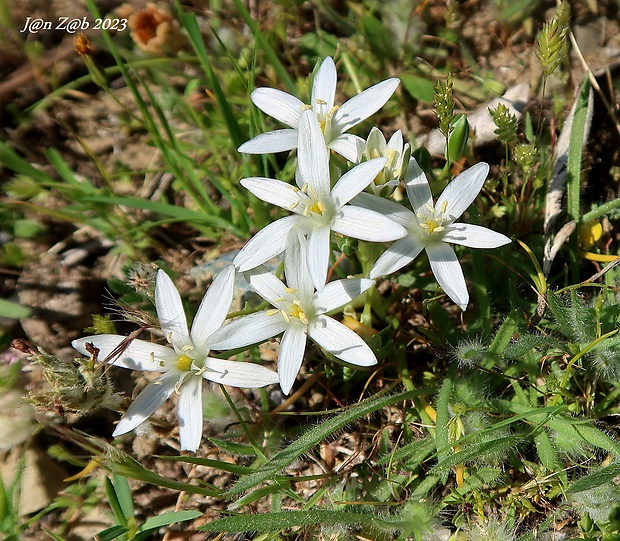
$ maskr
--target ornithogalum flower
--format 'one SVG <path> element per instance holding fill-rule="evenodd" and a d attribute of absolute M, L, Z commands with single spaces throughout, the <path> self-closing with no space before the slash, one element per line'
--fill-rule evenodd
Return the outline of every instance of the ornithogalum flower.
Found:
<path fill-rule="evenodd" d="M 425 249 L 428 256 L 432 270 L 439 284 L 450 298 L 465 311 L 469 301 L 469 296 L 462 270 L 455 253 L 449 243 L 475 248 L 495 248 L 509 243 L 510 239 L 504 235 L 477 225 L 454 223 L 477 197 L 485 181 L 489 168 L 486 163 L 479 163 L 462 172 L 446 187 L 435 204 L 426 177 L 414 158 L 411 158 L 404 178 L 407 194 L 414 212 L 397 203 L 367 194 L 360 194 L 352 203 L 381 212 L 405 227 L 409 233 L 390 246 L 377 261 L 370 273 L 370 278 L 391 274 L 408 264 Z"/>
<path fill-rule="evenodd" d="M 366 141 L 359 150 L 358 162 L 381 157 L 385 157 L 387 161 L 382 171 L 375 178 L 372 183 L 368 186 L 368 190 L 378 196 L 386 197 L 392 194 L 399 184 L 404 173 L 404 169 L 407 165 L 411 152 L 409 143 L 403 144 L 403 138 L 400 129 L 394 133 L 387 143 L 381 131 L 375 127 L 373 127 Z"/>
<path fill-rule="evenodd" d="M 202 398 L 202 379 L 236 387 L 260 387 L 279 382 L 276 372 L 255 364 L 210 358 L 211 334 L 222 326 L 232 303 L 234 283 L 234 267 L 227 267 L 216 277 L 203 299 L 195 318 L 190 333 L 180 296 L 168 275 L 160 269 L 157 275 L 155 294 L 155 304 L 161 328 L 171 347 L 140 340 L 127 341 L 126 337 L 115 335 L 99 335 L 86 337 L 72 342 L 73 347 L 83 354 L 88 354 L 91 345 L 98 349 L 98 358 L 116 366 L 128 369 L 161 372 L 135 399 L 115 429 L 113 436 L 124 434 L 134 429 L 143 422 L 174 392 L 178 393 L 178 414 L 181 449 L 195 451 L 200 443 L 203 425 Z"/>
<path fill-rule="evenodd" d="M 330 282 L 320 292 L 316 292 L 310 279 L 307 261 L 306 238 L 292 231 L 287 242 L 285 262 L 286 285 L 263 265 L 245 274 L 251 288 L 275 308 L 270 309 L 234 319 L 212 335 L 213 347 L 220 349 L 235 349 L 262 342 L 282 333 L 278 362 L 278 370 L 281 388 L 285 394 L 289 394 L 302 362 L 308 337 L 334 356 L 349 364 L 361 366 L 370 366 L 378 363 L 374 353 L 360 337 L 344 325 L 326 314 L 344 305 L 371 287 L 375 281 L 368 279 L 346 279 Z"/>
<path fill-rule="evenodd" d="M 314 78 L 310 105 L 306 106 L 297 98 L 280 90 L 269 88 L 258 88 L 252 92 L 251 99 L 257 107 L 267 114 L 286 124 L 290 128 L 277 130 L 258 135 L 238 148 L 240 152 L 255 154 L 272 153 L 290 150 L 297 147 L 298 141 L 297 131 L 299 127 L 301 109 L 309 106 L 318 120 L 327 146 L 350 161 L 356 160 L 358 144 L 363 141 L 358 137 L 345 132 L 373 114 L 383 106 L 395 91 L 400 81 L 396 78 L 388 79 L 373 86 L 350 99 L 340 106 L 334 106 L 337 74 L 334 62 L 331 57 L 326 57 L 322 62 Z"/>
<path fill-rule="evenodd" d="M 293 212 L 292 216 L 282 218 L 265 227 L 248 242 L 235 258 L 234 263 L 240 271 L 246 271 L 256 267 L 284 251 L 289 232 L 293 229 L 308 237 L 307 254 L 310 276 L 316 289 L 320 290 L 325 285 L 331 252 L 331 231 L 357 239 L 378 242 L 389 241 L 403 237 L 406 233 L 405 228 L 377 212 L 346 204 L 369 185 L 386 164 L 386 158 L 373 159 L 356 166 L 343 175 L 332 189 L 330 183 L 329 152 L 326 146 L 315 114 L 308 109 L 301 113 L 299 137 L 298 166 L 296 173 L 297 187 L 275 179 L 256 177 L 242 179 L 241 184 L 260 199 Z"/>

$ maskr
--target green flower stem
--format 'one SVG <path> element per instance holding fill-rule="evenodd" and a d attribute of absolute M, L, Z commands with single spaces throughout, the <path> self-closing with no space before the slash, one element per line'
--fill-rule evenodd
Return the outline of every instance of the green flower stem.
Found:
<path fill-rule="evenodd" d="M 262 450 L 255 440 L 250 430 L 242 416 L 240 414 L 236 406 L 232 400 L 226 388 L 222 384 L 221 389 L 231 409 L 234 413 L 248 441 L 253 448 L 257 456 L 257 460 L 261 463 L 266 463 L 267 459 Z"/>

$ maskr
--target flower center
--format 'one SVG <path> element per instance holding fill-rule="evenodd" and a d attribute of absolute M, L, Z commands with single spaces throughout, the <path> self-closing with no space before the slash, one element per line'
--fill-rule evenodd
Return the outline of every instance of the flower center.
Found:
<path fill-rule="evenodd" d="M 317 214 L 321 216 L 323 216 L 325 210 L 325 206 L 321 201 L 315 200 L 311 205 L 307 206 L 306 211 L 307 212 Z"/>
<path fill-rule="evenodd" d="M 440 210 L 428 204 L 425 207 L 427 212 L 423 212 L 417 215 L 418 220 L 420 227 L 426 231 L 429 236 L 440 233 L 445 229 L 444 224 L 449 220 L 449 216 L 445 215 L 447 208 L 448 202 L 444 201 Z"/>
<path fill-rule="evenodd" d="M 190 371 L 191 369 L 193 360 L 188 356 L 186 355 L 180 355 L 177 359 L 176 367 L 181 371 Z"/>
<path fill-rule="evenodd" d="M 321 130 L 328 141 L 331 139 L 331 124 L 332 118 L 339 106 L 334 106 L 328 111 L 326 111 L 327 103 L 323 100 L 318 99 L 313 105 L 313 109 L 317 117 Z"/>
<path fill-rule="evenodd" d="M 288 311 L 290 316 L 297 319 L 305 325 L 309 324 L 308 323 L 308 319 L 303 308 L 299 303 L 299 301 L 294 301 L 294 303 L 290 306 Z"/>

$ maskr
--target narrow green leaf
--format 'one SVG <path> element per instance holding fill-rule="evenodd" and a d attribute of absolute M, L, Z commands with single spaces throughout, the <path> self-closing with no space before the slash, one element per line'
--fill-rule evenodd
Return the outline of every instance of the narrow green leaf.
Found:
<path fill-rule="evenodd" d="M 520 319 L 519 314 L 517 310 L 512 310 L 508 315 L 496 333 L 494 338 L 485 356 L 483 363 L 483 367 L 487 369 L 492 368 L 497 360 L 500 359 L 504 351 L 510 343 L 514 335 L 518 330 L 518 323 Z"/>
<path fill-rule="evenodd" d="M 568 493 L 574 493 L 593 489 L 611 481 L 620 474 L 620 463 L 615 463 L 595 471 L 581 478 L 572 484 L 566 491 Z"/>
<path fill-rule="evenodd" d="M 141 525 L 141 531 L 151 530 L 167 526 L 171 524 L 195 519 L 203 515 L 201 512 L 193 510 L 183 510 L 181 511 L 166 512 L 154 517 L 148 519 Z"/>
<path fill-rule="evenodd" d="M 156 202 L 132 196 L 86 196 L 81 200 L 84 202 L 102 203 L 112 205 L 122 205 L 135 208 L 152 211 L 163 215 L 181 219 L 191 223 L 205 223 L 218 228 L 231 231 L 237 235 L 237 229 L 230 222 L 225 219 L 169 204 Z"/>
<path fill-rule="evenodd" d="M 156 456 L 156 458 L 164 460 L 189 463 L 206 467 L 210 467 L 219 470 L 241 475 L 252 473 L 252 468 L 247 467 L 216 460 L 198 457 L 188 456 Z"/>
<path fill-rule="evenodd" d="M 119 526 L 127 527 L 127 518 L 124 513 L 121 505 L 119 501 L 115 486 L 107 476 L 104 481 L 106 494 L 110 507 Z"/>
<path fill-rule="evenodd" d="M 239 515 L 216 520 L 197 529 L 207 532 L 230 532 L 253 531 L 280 531 L 284 529 L 299 526 L 309 526 L 321 524 L 343 524 L 350 525 L 371 524 L 375 519 L 372 515 L 345 511 L 336 511 L 319 510 L 315 511 L 297 511 L 269 513 L 258 515 Z"/>
<path fill-rule="evenodd" d="M 132 517 L 134 513 L 133 498 L 127 479 L 125 477 L 118 475 L 114 475 L 112 480 L 118 500 L 125 518 L 128 519 Z"/>
<path fill-rule="evenodd" d="M 428 79 L 416 75 L 408 74 L 399 74 L 403 87 L 407 93 L 414 98 L 429 104 L 433 104 L 435 83 Z"/>
<path fill-rule="evenodd" d="M 29 317 L 31 314 L 31 310 L 18 304 L 4 299 L 0 299 L 0 316 L 12 319 L 20 319 Z"/>
<path fill-rule="evenodd" d="M 0 141 L 0 163 L 14 172 L 25 175 L 43 184 L 52 182 L 52 179 L 42 171 L 33 166 L 11 149 L 2 141 Z"/>
<path fill-rule="evenodd" d="M 452 363 L 449 367 L 445 378 L 441 386 L 438 396 L 436 409 L 437 413 L 436 424 L 436 446 L 439 463 L 443 462 L 448 459 L 451 453 L 451 445 L 449 431 L 450 416 L 449 405 L 453 390 L 456 373 L 456 363 Z M 445 470 L 444 475 L 448 474 Z"/>
<path fill-rule="evenodd" d="M 519 443 L 524 439 L 518 436 L 508 436 L 490 441 L 482 442 L 452 454 L 442 460 L 434 467 L 430 470 L 430 474 L 445 473 L 449 472 L 452 467 L 473 460 L 478 459 L 489 453 L 500 454 L 514 448 Z"/>
<path fill-rule="evenodd" d="M 362 417 L 389 405 L 418 396 L 420 391 L 410 391 L 388 396 L 381 396 L 363 401 L 304 433 L 293 443 L 273 457 L 257 471 L 240 479 L 225 495 L 230 497 L 249 489 L 265 480 L 274 476 L 281 470 L 289 465 L 300 456 L 319 443 L 348 424 Z"/>
<path fill-rule="evenodd" d="M 125 526 L 115 525 L 100 532 L 94 537 L 99 541 L 111 541 L 115 539 L 128 532 L 130 530 Z"/>
<path fill-rule="evenodd" d="M 205 47 L 195 15 L 191 13 L 179 12 L 180 21 L 187 32 L 191 43 L 208 78 L 217 102 L 220 111 L 223 117 L 233 144 L 237 149 L 246 139 L 246 138 L 239 125 L 225 94 L 220 85 L 209 60 L 207 51 Z"/>
<path fill-rule="evenodd" d="M 274 50 L 261 32 L 256 21 L 251 16 L 244 3 L 240 0 L 233 0 L 235 7 L 255 36 L 256 42 L 267 58 L 269 64 L 274 70 L 278 77 L 293 95 L 298 91 L 294 81 L 290 76 L 287 69 L 282 64 L 275 50 Z"/>

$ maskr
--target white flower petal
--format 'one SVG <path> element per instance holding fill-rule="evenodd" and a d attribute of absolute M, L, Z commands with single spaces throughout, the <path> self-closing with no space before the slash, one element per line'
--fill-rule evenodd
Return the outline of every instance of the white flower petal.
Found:
<path fill-rule="evenodd" d="M 261 87 L 254 90 L 251 95 L 251 99 L 257 107 L 270 116 L 295 129 L 298 127 L 299 114 L 304 104 L 298 98 L 277 89 Z"/>
<path fill-rule="evenodd" d="M 356 298 L 375 284 L 375 281 L 370 279 L 344 279 L 331 282 L 325 286 L 323 290 L 315 294 L 315 298 L 312 303 L 318 314 L 326 313 L 339 308 Z"/>
<path fill-rule="evenodd" d="M 186 316 L 182 304 L 181 298 L 171 279 L 164 271 L 160 269 L 157 274 L 155 293 L 155 305 L 161 328 L 166 338 L 173 346 L 177 352 L 181 351 L 185 346 L 192 346 L 187 325 Z"/>
<path fill-rule="evenodd" d="M 280 381 L 280 385 L 283 393 L 288 395 L 293 385 L 298 372 L 302 363 L 307 339 L 306 334 L 306 327 L 302 325 L 296 324 L 288 327 L 281 340 L 278 361 L 278 373 Z"/>
<path fill-rule="evenodd" d="M 397 241 L 385 251 L 377 261 L 369 274 L 369 278 L 373 279 L 385 275 L 391 274 L 404 267 L 416 258 L 424 248 L 424 244 L 415 236 L 411 234 Z"/>
<path fill-rule="evenodd" d="M 308 335 L 320 346 L 336 357 L 349 364 L 360 366 L 371 366 L 377 363 L 376 356 L 367 344 L 353 331 L 344 325 L 333 319 L 324 315 L 320 315 L 308 326 Z"/>
<path fill-rule="evenodd" d="M 415 215 L 413 212 L 399 203 L 367 193 L 360 193 L 351 201 L 351 205 L 353 205 L 375 211 L 387 217 L 408 229 L 413 227 L 414 222 L 417 223 Z"/>
<path fill-rule="evenodd" d="M 296 129 L 281 129 L 267 132 L 258 135 L 243 144 L 238 148 L 238 152 L 249 154 L 257 154 L 276 153 L 290 150 L 296 148 L 298 141 L 298 134 Z"/>
<path fill-rule="evenodd" d="M 260 177 L 250 177 L 241 179 L 240 184 L 257 197 L 266 202 L 297 213 L 303 212 L 304 208 L 300 203 L 299 189 L 287 183 L 275 179 Z"/>
<path fill-rule="evenodd" d="M 366 146 L 368 151 L 370 152 L 374 150 L 378 151 L 380 155 L 385 156 L 387 147 L 385 137 L 381 131 L 376 127 L 372 127 L 368 137 L 366 141 Z"/>
<path fill-rule="evenodd" d="M 112 435 L 114 437 L 127 433 L 134 429 L 152 415 L 157 408 L 171 395 L 180 376 L 180 372 L 175 370 L 161 375 L 148 385 L 136 398 L 131 404 L 127 411 L 118 424 Z"/>
<path fill-rule="evenodd" d="M 403 237 L 407 234 L 407 230 L 403 226 L 392 220 L 374 211 L 351 205 L 342 208 L 339 213 L 334 219 L 332 223 L 332 230 L 334 231 L 353 238 L 375 242 L 383 242 L 392 241 Z"/>
<path fill-rule="evenodd" d="M 260 266 L 245 273 L 245 277 L 250 286 L 255 292 L 272 305 L 279 306 L 283 299 L 287 297 L 287 289 L 282 281 L 264 266 Z"/>
<path fill-rule="evenodd" d="M 352 163 L 360 163 L 365 144 L 363 139 L 358 136 L 352 134 L 348 134 L 341 134 L 330 141 L 327 146 L 332 150 L 339 154 Z"/>
<path fill-rule="evenodd" d="M 203 428 L 202 393 L 202 378 L 193 375 L 187 377 L 181 387 L 178 400 L 177 410 L 181 448 L 183 450 L 194 452 L 198 449 L 201 440 Z"/>
<path fill-rule="evenodd" d="M 310 276 L 315 289 L 321 291 L 325 285 L 330 262 L 331 244 L 331 230 L 327 227 L 317 227 L 308 234 L 308 247 L 307 264 Z"/>
<path fill-rule="evenodd" d="M 466 308 L 469 300 L 469 296 L 462 269 L 454 251 L 449 245 L 443 242 L 428 244 L 426 250 L 434 276 L 439 284 L 452 301 L 456 303 L 464 312 Z"/>
<path fill-rule="evenodd" d="M 401 130 L 397 130 L 392 136 L 387 144 L 384 148 L 382 153 L 385 154 L 387 149 L 395 150 L 399 155 L 403 150 L 403 138 Z"/>
<path fill-rule="evenodd" d="M 218 273 L 204 296 L 194 319 L 191 330 L 191 338 L 194 345 L 203 355 L 207 355 L 209 350 L 208 339 L 211 334 L 222 326 L 228 314 L 232 303 L 234 292 L 235 271 L 234 266 L 228 266 Z"/>
<path fill-rule="evenodd" d="M 337 208 L 341 208 L 369 185 L 377 175 L 381 172 L 387 161 L 387 158 L 376 158 L 355 166 L 341 177 L 335 185 L 331 193 Z"/>
<path fill-rule="evenodd" d="M 296 294 L 298 298 L 303 299 L 310 298 L 314 292 L 311 276 L 307 265 L 308 255 L 308 242 L 305 236 L 300 234 L 298 230 L 294 229 L 290 232 L 287 242 L 284 259 L 284 268 L 287 286 L 298 291 Z"/>
<path fill-rule="evenodd" d="M 206 370 L 201 374 L 203 378 L 220 384 L 243 388 L 255 388 L 273 384 L 279 382 L 278 373 L 263 366 L 251 363 L 225 360 L 211 358 L 207 358 L 205 362 Z"/>
<path fill-rule="evenodd" d="M 72 342 L 72 346 L 81 353 L 85 355 L 90 355 L 86 348 L 86 343 L 91 343 L 99 350 L 98 361 L 104 361 L 115 366 L 135 370 L 163 372 L 176 363 L 177 355 L 175 351 L 169 347 L 140 340 L 132 340 L 127 345 L 128 337 L 117 335 L 95 335 L 79 339 Z"/>
<path fill-rule="evenodd" d="M 332 109 L 334 102 L 337 78 L 336 68 L 333 59 L 328 56 L 322 62 L 314 78 L 312 90 L 311 103 L 313 107 L 317 107 L 317 102 L 320 110 L 324 110 L 328 112 Z"/>
<path fill-rule="evenodd" d="M 444 190 L 437 202 L 435 206 L 436 209 L 443 210 L 444 201 L 447 203 L 444 213 L 449 216 L 454 220 L 461 216 L 478 195 L 485 181 L 488 174 L 489 168 L 488 163 L 480 162 L 464 171 L 452 180 Z"/>
<path fill-rule="evenodd" d="M 244 347 L 255 344 L 261 343 L 281 333 L 287 328 L 287 324 L 280 312 L 270 310 L 266 310 L 252 314 L 239 317 L 226 324 L 220 329 L 211 335 L 210 345 L 213 349 L 220 350 L 230 350 Z"/>
<path fill-rule="evenodd" d="M 415 158 L 411 157 L 404 177 L 405 185 L 408 197 L 412 205 L 414 212 L 418 213 L 422 212 L 425 207 L 433 207 L 433 200 L 429 184 L 425 174 L 419 166 Z"/>
<path fill-rule="evenodd" d="M 308 187 L 308 194 L 327 194 L 330 190 L 329 152 L 326 146 L 324 137 L 315 114 L 309 108 L 301 112 L 298 136 L 298 168 L 296 174 L 298 185 L 302 188 Z"/>
<path fill-rule="evenodd" d="M 247 242 L 243 248 L 232 261 L 239 271 L 243 272 L 256 267 L 264 263 L 270 259 L 283 252 L 285 248 L 287 236 L 292 227 L 300 224 L 301 216 L 294 215 L 279 219 L 265 227 Z"/>
<path fill-rule="evenodd" d="M 400 82 L 398 78 L 392 78 L 379 83 L 365 90 L 361 93 L 345 102 L 335 113 L 332 123 L 332 129 L 336 125 L 339 133 L 343 133 L 349 129 L 370 116 L 380 109 L 390 98 L 396 89 Z"/>
<path fill-rule="evenodd" d="M 510 243 L 511 239 L 502 234 L 481 226 L 471 224 L 455 223 L 445 227 L 445 231 L 442 237 L 444 241 L 473 248 L 495 248 Z"/>

